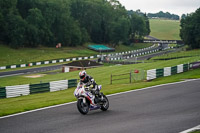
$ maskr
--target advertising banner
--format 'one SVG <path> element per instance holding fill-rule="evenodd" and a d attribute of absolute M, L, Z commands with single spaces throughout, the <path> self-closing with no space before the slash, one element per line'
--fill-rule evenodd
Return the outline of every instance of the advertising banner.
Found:
<path fill-rule="evenodd" d="M 200 62 L 192 62 L 194 63 L 190 63 L 190 69 L 193 69 L 200 68 Z"/>

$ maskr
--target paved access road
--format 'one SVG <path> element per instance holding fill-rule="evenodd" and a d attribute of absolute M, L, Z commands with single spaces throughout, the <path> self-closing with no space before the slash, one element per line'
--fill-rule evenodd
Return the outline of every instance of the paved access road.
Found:
<path fill-rule="evenodd" d="M 108 111 L 104 112 L 100 111 L 100 110 L 89 112 L 89 114 L 84 116 L 79 113 L 76 107 L 76 103 L 48 109 L 33 112 L 7 118 L 0 119 L 0 132 L 3 133 L 177 133 L 196 126 L 200 124 L 200 80 L 194 80 L 185 82 L 154 87 L 137 91 L 110 96 L 108 97 L 110 101 L 110 107 Z"/>

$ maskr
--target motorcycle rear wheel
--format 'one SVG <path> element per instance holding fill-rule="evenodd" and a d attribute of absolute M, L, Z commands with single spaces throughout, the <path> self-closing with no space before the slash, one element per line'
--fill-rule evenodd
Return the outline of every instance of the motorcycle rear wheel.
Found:
<path fill-rule="evenodd" d="M 84 115 L 86 115 L 89 111 L 89 105 L 86 101 L 86 103 L 83 103 L 83 99 L 78 99 L 77 103 L 77 107 L 80 113 Z"/>

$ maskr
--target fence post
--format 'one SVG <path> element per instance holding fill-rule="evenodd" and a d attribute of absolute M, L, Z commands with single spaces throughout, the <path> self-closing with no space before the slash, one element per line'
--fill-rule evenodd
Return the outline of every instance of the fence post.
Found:
<path fill-rule="evenodd" d="M 112 73 L 111 75 L 111 85 L 112 83 Z"/>
<path fill-rule="evenodd" d="M 131 82 L 131 70 L 130 72 L 130 84 Z"/>

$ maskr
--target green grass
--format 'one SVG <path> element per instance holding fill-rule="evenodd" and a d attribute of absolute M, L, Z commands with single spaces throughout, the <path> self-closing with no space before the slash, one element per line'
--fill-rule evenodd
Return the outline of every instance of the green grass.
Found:
<path fill-rule="evenodd" d="M 120 43 L 120 45 L 116 47 L 116 51 L 114 52 L 118 52 L 127 51 L 140 49 L 152 46 L 152 43 L 137 43 L 139 44 L 134 44 L 131 46 L 121 45 Z"/>
<path fill-rule="evenodd" d="M 174 53 L 166 54 L 161 56 L 157 56 L 150 59 L 152 60 L 155 59 L 168 59 L 172 58 L 185 57 L 196 57 L 198 59 L 200 55 L 200 49 L 195 49 L 197 50 L 185 51 L 181 51 Z"/>
<path fill-rule="evenodd" d="M 200 130 L 196 130 L 198 131 L 189 132 L 192 133 L 200 133 Z"/>
<path fill-rule="evenodd" d="M 4 45 L 0 45 L 0 66 L 8 65 L 19 64 L 27 63 L 41 61 L 49 60 L 66 58 L 82 56 L 86 56 L 98 54 L 97 52 L 90 50 L 84 47 L 75 47 L 59 48 L 61 49 L 43 47 L 35 48 L 28 48 L 12 49 Z"/>
<path fill-rule="evenodd" d="M 12 49 L 4 45 L 1 45 L 0 43 L 0 66 L 12 65 L 19 64 L 25 64 L 33 62 L 49 60 L 66 58 L 79 57 L 81 57 L 95 55 L 99 54 L 99 53 L 88 49 L 87 46 L 88 45 L 77 47 L 73 47 L 59 48 L 61 49 L 43 47 L 35 48 L 28 48 Z M 148 47 L 152 45 L 151 43 L 146 43 L 148 44 L 136 44 L 133 46 L 128 46 L 120 45 L 116 47 L 116 52 L 120 52 L 125 51 L 138 49 Z"/>
<path fill-rule="evenodd" d="M 171 20 L 155 19 L 150 19 L 150 27 L 151 31 L 150 35 L 159 39 L 164 40 L 180 40 L 180 35 L 179 37 L 180 30 L 179 32 L 180 28 L 180 23 L 179 21 Z"/>

